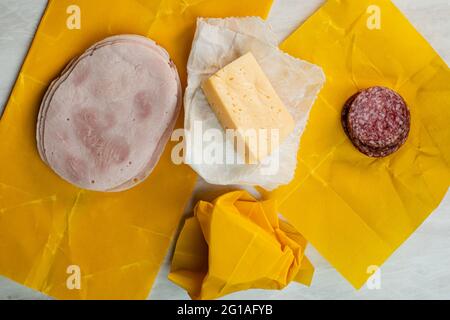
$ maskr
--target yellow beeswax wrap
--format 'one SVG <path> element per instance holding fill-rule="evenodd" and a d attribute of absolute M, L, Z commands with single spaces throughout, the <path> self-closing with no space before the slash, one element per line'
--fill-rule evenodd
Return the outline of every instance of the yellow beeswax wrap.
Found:
<path fill-rule="evenodd" d="M 282 49 L 290 54 L 321 66 L 326 74 L 327 82 L 313 108 L 307 128 L 301 142 L 295 179 L 288 185 L 280 188 L 268 196 L 280 201 L 280 211 L 299 232 L 356 288 L 360 288 L 370 275 L 371 266 L 380 266 L 414 231 L 438 205 L 449 187 L 450 135 L 450 72 L 446 64 L 392 3 L 386 0 L 330 0 L 281 45 Z M 405 145 L 396 153 L 386 158 L 380 159 L 369 158 L 356 150 L 344 133 L 340 120 L 341 110 L 346 100 L 359 90 L 376 85 L 387 86 L 400 93 L 405 99 L 411 111 L 411 134 Z"/>
<path fill-rule="evenodd" d="M 258 201 L 245 191 L 236 191 L 224 195 L 218 198 L 212 203 L 200 201 L 195 208 L 194 217 L 187 219 L 177 242 L 173 258 L 169 279 L 185 289 L 193 299 L 214 299 L 233 292 L 250 289 L 281 289 L 294 280 L 309 286 L 312 279 L 314 268 L 304 254 L 306 243 L 305 239 L 288 223 L 278 218 L 276 200 Z"/>
<path fill-rule="evenodd" d="M 185 68 L 198 16 L 243 16 L 252 15 L 267 16 L 272 0 L 243 1 L 239 0 L 181 0 L 54 0 L 49 2 L 0 124 L 0 274 L 51 296 L 64 299 L 146 299 L 192 190 L 196 177 L 188 167 L 174 165 L 170 158 L 171 143 L 167 148 L 157 167 L 148 180 L 130 191 L 114 194 L 97 193 L 80 190 L 63 181 L 40 161 L 36 147 L 35 137 L 38 108 L 47 87 L 69 61 L 94 43 L 110 35 L 132 33 L 149 36 L 167 49 L 178 67 L 183 83 L 186 79 Z M 75 26 L 77 17 L 81 17 L 81 29 L 67 29 Z"/>

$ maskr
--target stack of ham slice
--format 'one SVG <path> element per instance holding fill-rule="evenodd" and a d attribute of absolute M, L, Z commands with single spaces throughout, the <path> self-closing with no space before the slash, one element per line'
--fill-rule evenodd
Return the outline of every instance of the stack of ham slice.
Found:
<path fill-rule="evenodd" d="M 37 143 L 39 153 L 43 161 L 61 177 L 72 184 L 84 189 L 107 192 L 115 192 L 129 189 L 147 178 L 157 163 L 170 137 L 181 108 L 182 94 L 178 73 L 167 52 L 150 39 L 135 35 L 121 35 L 108 38 L 94 45 L 78 58 L 70 62 L 58 78 L 53 81 L 44 97 L 39 113 L 37 127 Z"/>

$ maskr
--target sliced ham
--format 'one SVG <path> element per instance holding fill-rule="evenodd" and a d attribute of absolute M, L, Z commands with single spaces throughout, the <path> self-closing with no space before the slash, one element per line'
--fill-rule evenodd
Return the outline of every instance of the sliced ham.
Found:
<path fill-rule="evenodd" d="M 37 143 L 40 156 L 57 174 L 67 181 L 83 189 L 109 192 L 126 190 L 143 181 L 152 171 L 161 155 L 173 129 L 181 107 L 181 87 L 178 73 L 167 52 L 151 40 L 140 36 L 126 35 L 107 38 L 91 47 L 83 54 L 69 63 L 58 78 L 53 81 L 44 97 L 38 117 L 37 132 Z"/>

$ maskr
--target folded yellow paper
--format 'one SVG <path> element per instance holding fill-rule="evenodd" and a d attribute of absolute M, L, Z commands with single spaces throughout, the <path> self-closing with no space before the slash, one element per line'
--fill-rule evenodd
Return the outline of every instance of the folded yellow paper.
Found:
<path fill-rule="evenodd" d="M 264 17 L 269 11 L 271 0 L 231 1 L 211 0 L 198 1 L 158 0 L 50 0 L 0 124 L 0 274 L 54 297 L 65 299 L 141 299 L 146 298 L 177 226 L 196 179 L 195 174 L 186 166 L 175 166 L 170 159 L 170 143 L 156 169 L 145 183 L 129 191 L 116 194 L 106 194 L 84 191 L 71 186 L 53 173 L 39 158 L 35 138 L 37 115 L 40 102 L 48 85 L 71 59 L 82 52 L 92 44 L 110 35 L 129 33 L 147 35 L 166 48 L 177 65 L 184 84 L 186 79 L 185 68 L 198 16 L 237 16 L 258 15 Z"/>
<path fill-rule="evenodd" d="M 370 266 L 380 266 L 411 234 L 438 205 L 448 189 L 450 180 L 450 72 L 446 64 L 391 2 L 386 0 L 330 0 L 281 45 L 282 49 L 293 55 L 319 65 L 324 69 L 327 81 L 312 111 L 309 122 L 300 147 L 296 177 L 290 184 L 266 196 L 277 199 L 280 203 L 280 211 L 313 246 L 346 278 L 357 288 L 361 287 L 370 275 Z M 361 154 L 354 148 L 342 129 L 340 118 L 342 107 L 348 98 L 359 90 L 376 85 L 390 87 L 403 95 L 410 109 L 412 126 L 409 139 L 397 153 L 382 159 L 374 159 Z"/>
<path fill-rule="evenodd" d="M 290 225 L 278 217 L 276 201 L 270 200 L 259 202 L 245 191 L 236 191 L 224 195 L 218 198 L 212 203 L 201 201 L 196 205 L 194 217 L 187 219 L 178 240 L 173 258 L 169 279 L 185 289 L 193 299 L 214 299 L 233 292 L 255 288 L 266 289 L 281 289 L 294 280 L 309 286 L 312 279 L 314 268 L 304 254 L 306 243 L 305 239 Z"/>

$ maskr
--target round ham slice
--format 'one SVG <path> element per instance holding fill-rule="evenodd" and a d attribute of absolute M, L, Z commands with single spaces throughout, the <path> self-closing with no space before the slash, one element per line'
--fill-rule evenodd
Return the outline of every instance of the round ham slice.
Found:
<path fill-rule="evenodd" d="M 38 148 L 41 156 L 45 161 L 45 155 L 40 151 L 44 147 L 40 144 L 41 140 L 40 137 L 43 135 L 44 121 L 40 121 L 45 117 L 45 113 L 48 108 L 47 100 L 52 96 L 55 90 L 61 82 L 65 80 L 79 60 L 80 61 L 90 55 L 97 49 L 103 46 L 108 45 L 115 44 L 119 42 L 128 42 L 132 41 L 147 45 L 150 49 L 154 50 L 164 58 L 168 60 L 172 64 L 169 54 L 162 48 L 147 38 L 135 35 L 121 35 L 117 36 L 113 36 L 103 40 L 95 44 L 90 48 L 81 56 L 77 59 L 73 59 L 62 72 L 60 77 L 59 77 L 52 82 L 44 97 L 39 113 L 38 120 L 38 132 L 37 136 L 38 140 Z M 176 71 L 175 65 L 171 65 Z M 181 95 L 181 84 L 179 89 Z"/>
<path fill-rule="evenodd" d="M 181 108 L 181 87 L 178 73 L 167 52 L 151 40 L 140 36 L 126 35 L 110 37 L 94 45 L 78 58 L 71 61 L 58 78 L 53 81 L 44 97 L 38 117 L 37 132 L 38 149 L 42 159 L 60 176 L 67 181 L 83 189 L 110 192 L 126 190 L 143 181 L 152 171 L 159 159 L 170 136 Z"/>

